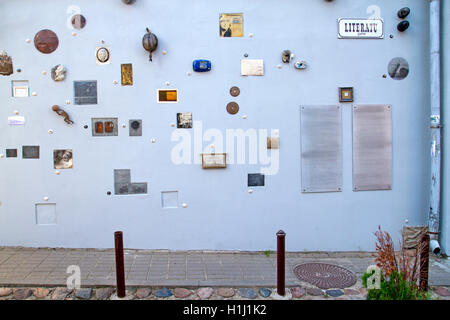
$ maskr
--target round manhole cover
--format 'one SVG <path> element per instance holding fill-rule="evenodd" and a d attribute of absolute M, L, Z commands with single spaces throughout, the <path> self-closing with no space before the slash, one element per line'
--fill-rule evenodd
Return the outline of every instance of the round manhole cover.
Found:
<path fill-rule="evenodd" d="M 353 286 L 356 282 L 356 278 L 354 274 L 350 271 L 346 269 L 339 266 L 329 264 L 317 263 L 304 263 L 306 264 L 301 264 L 294 267 L 293 271 L 296 276 L 299 280 L 304 281 L 316 286 L 321 289 L 340 288 L 345 288 Z"/>

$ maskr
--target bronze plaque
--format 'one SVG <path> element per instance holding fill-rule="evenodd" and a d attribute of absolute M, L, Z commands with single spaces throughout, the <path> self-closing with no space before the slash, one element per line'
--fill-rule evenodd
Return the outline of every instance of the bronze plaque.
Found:
<path fill-rule="evenodd" d="M 97 122 L 95 122 L 95 133 L 104 133 L 104 131 L 103 122 L 99 121 Z"/>
<path fill-rule="evenodd" d="M 230 102 L 229 104 L 228 102 L 227 108 L 227 112 L 231 114 L 236 114 L 239 110 L 239 105 L 235 102 Z"/>
<path fill-rule="evenodd" d="M 240 94 L 240 89 L 238 87 L 234 86 L 230 89 L 230 92 L 231 96 L 236 97 Z"/>
<path fill-rule="evenodd" d="M 59 42 L 57 35 L 52 31 L 47 29 L 45 29 L 40 31 L 35 35 L 34 42 L 36 49 L 42 53 L 47 54 L 51 53 L 57 49 Z"/>
<path fill-rule="evenodd" d="M 76 29 L 83 29 L 86 24 L 86 20 L 84 16 L 79 14 L 74 14 L 76 15 L 72 16 L 71 22 L 73 27 Z"/>
<path fill-rule="evenodd" d="M 121 75 L 122 85 L 133 85 L 133 81 L 132 64 L 121 64 Z"/>
<path fill-rule="evenodd" d="M 108 133 L 109 133 L 113 132 L 114 128 L 114 123 L 111 121 L 106 121 L 105 124 L 105 132 Z"/>

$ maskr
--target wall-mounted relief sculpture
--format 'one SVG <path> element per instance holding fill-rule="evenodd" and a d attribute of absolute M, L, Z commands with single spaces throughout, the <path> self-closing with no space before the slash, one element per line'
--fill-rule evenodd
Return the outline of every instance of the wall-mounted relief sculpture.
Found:
<path fill-rule="evenodd" d="M 245 59 L 241 60 L 241 75 L 244 76 L 263 76 L 264 74 L 264 61 L 261 59 Z"/>
<path fill-rule="evenodd" d="M 96 63 L 100 65 L 109 64 L 110 62 L 110 48 L 105 46 L 100 46 L 102 47 L 96 47 L 95 52 L 96 59 Z"/>
<path fill-rule="evenodd" d="M 51 79 L 57 82 L 62 81 L 65 79 L 67 70 L 66 69 L 62 64 L 58 64 L 51 69 Z"/>
<path fill-rule="evenodd" d="M 177 103 L 178 101 L 178 90 L 176 89 L 157 89 L 157 103 Z"/>
<path fill-rule="evenodd" d="M 142 136 L 142 120 L 138 120 L 134 119 L 135 120 L 129 120 L 129 136 Z"/>
<path fill-rule="evenodd" d="M 290 63 L 292 58 L 294 57 L 294 54 L 289 50 L 283 50 L 281 55 L 282 59 L 282 62 L 285 63 Z"/>
<path fill-rule="evenodd" d="M 354 101 L 354 97 L 353 92 L 354 92 L 353 87 L 340 87 L 339 90 L 339 102 L 352 102 Z"/>
<path fill-rule="evenodd" d="M 158 43 L 158 39 L 155 34 L 152 33 L 149 29 L 150 28 L 146 28 L 147 33 L 143 36 L 142 43 L 143 46 L 145 50 L 147 50 L 149 53 L 149 60 L 152 61 L 152 52 L 153 52 L 157 49 Z"/>
<path fill-rule="evenodd" d="M 67 112 L 66 112 L 63 110 L 57 105 L 53 105 L 52 108 L 52 110 L 58 114 L 58 115 L 63 117 L 65 122 L 69 124 L 73 124 L 74 123 L 70 118 L 70 117 Z"/>
<path fill-rule="evenodd" d="M 83 15 L 79 14 L 76 14 L 72 16 L 71 21 L 72 26 L 76 29 L 81 29 L 85 27 L 86 23 L 86 19 Z"/>
<path fill-rule="evenodd" d="M 9 158 L 16 158 L 18 154 L 17 149 L 6 149 L 6 157 Z"/>
<path fill-rule="evenodd" d="M 226 153 L 213 153 L 209 154 L 202 154 L 202 168 L 205 169 L 226 168 Z"/>
<path fill-rule="evenodd" d="M 132 64 L 121 64 L 121 84 L 124 86 L 129 85 L 133 85 L 133 79 Z"/>
<path fill-rule="evenodd" d="M 42 53 L 47 54 L 54 52 L 57 49 L 59 42 L 57 35 L 53 31 L 46 29 L 40 31 L 35 35 L 34 42 L 36 49 Z"/>
<path fill-rule="evenodd" d="M 40 157 L 40 147 L 38 146 L 23 146 L 22 149 L 22 158 L 25 159 L 39 159 Z"/>
<path fill-rule="evenodd" d="M 177 113 L 177 128 L 192 128 L 193 126 L 193 122 L 192 113 L 188 112 L 184 112 L 186 113 Z"/>
<path fill-rule="evenodd" d="M 276 137 L 267 137 L 267 149 L 279 149 L 279 137 L 275 136 Z"/>
<path fill-rule="evenodd" d="M 118 136 L 118 118 L 92 118 L 92 135 L 95 136 Z"/>
<path fill-rule="evenodd" d="M 228 113 L 233 115 L 237 113 L 238 113 L 239 109 L 239 105 L 235 102 L 232 102 L 228 103 L 226 108 Z"/>
<path fill-rule="evenodd" d="M 147 194 L 147 183 L 131 183 L 131 169 L 115 169 L 114 174 L 115 194 L 118 195 L 142 194 Z"/>
<path fill-rule="evenodd" d="M 255 174 L 248 174 L 248 187 L 264 186 L 265 184 L 265 175 L 263 174 L 257 173 Z"/>
<path fill-rule="evenodd" d="M 219 27 L 220 37 L 243 37 L 243 13 L 227 13 L 225 14 L 220 14 L 219 19 Z"/>
<path fill-rule="evenodd" d="M 74 81 L 74 104 L 77 105 L 82 105 L 97 104 L 97 81 Z"/>
<path fill-rule="evenodd" d="M 28 97 L 29 95 L 29 81 L 27 80 L 13 80 L 12 83 L 12 96 L 15 97 Z"/>
<path fill-rule="evenodd" d="M 230 95 L 234 97 L 235 97 L 239 96 L 240 92 L 240 88 L 235 86 L 234 86 L 230 88 Z"/>
<path fill-rule="evenodd" d="M 399 57 L 392 59 L 389 63 L 388 68 L 388 72 L 391 78 L 395 80 L 402 80 L 406 78 L 408 76 L 409 72 L 409 65 L 406 59 Z"/>
<path fill-rule="evenodd" d="M 5 51 L 1 51 L 0 54 L 0 74 L 6 76 L 11 75 L 13 72 L 13 68 L 12 59 L 10 56 L 9 57 Z"/>
<path fill-rule="evenodd" d="M 73 153 L 71 149 L 64 149 L 62 150 L 54 150 L 53 154 L 54 164 L 54 169 L 69 169 L 73 168 Z"/>

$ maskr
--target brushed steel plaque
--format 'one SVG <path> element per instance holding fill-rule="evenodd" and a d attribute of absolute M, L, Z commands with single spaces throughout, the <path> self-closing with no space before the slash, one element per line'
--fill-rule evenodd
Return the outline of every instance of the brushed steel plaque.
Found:
<path fill-rule="evenodd" d="M 353 191 L 380 190 L 392 190 L 392 117 L 390 105 L 355 105 L 353 108 Z"/>
<path fill-rule="evenodd" d="M 302 193 L 325 192 L 338 192 L 342 191 L 342 127 L 341 106 L 330 105 L 328 106 L 301 106 L 301 163 Z"/>

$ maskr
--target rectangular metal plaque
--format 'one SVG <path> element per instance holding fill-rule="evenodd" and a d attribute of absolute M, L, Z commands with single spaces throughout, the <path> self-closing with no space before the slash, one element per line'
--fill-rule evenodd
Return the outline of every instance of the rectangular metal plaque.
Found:
<path fill-rule="evenodd" d="M 74 81 L 74 104 L 77 105 L 82 105 L 97 104 L 97 81 Z"/>
<path fill-rule="evenodd" d="M 358 105 L 353 107 L 353 191 L 376 190 L 388 190 L 392 189 L 392 117 L 390 105 Z"/>
<path fill-rule="evenodd" d="M 6 157 L 9 158 L 17 157 L 17 149 L 6 149 Z"/>
<path fill-rule="evenodd" d="M 358 19 L 346 18 L 338 19 L 338 38 L 341 39 L 381 39 L 384 37 L 383 28 L 383 20 L 379 19 Z"/>
<path fill-rule="evenodd" d="M 133 85 L 133 81 L 132 64 L 121 64 L 121 81 L 123 86 L 128 85 Z"/>
<path fill-rule="evenodd" d="M 234 13 L 232 14 L 228 13 L 226 14 L 220 14 L 219 18 L 220 30 L 220 36 L 223 37 L 243 37 L 243 14 L 241 13 Z"/>
<path fill-rule="evenodd" d="M 142 136 L 142 120 L 134 119 L 130 120 L 129 121 L 129 136 Z"/>
<path fill-rule="evenodd" d="M 118 134 L 118 118 L 93 118 L 91 119 L 92 123 L 92 135 L 95 136 L 117 136 Z"/>
<path fill-rule="evenodd" d="M 301 164 L 302 192 L 306 193 L 315 192 L 338 192 L 342 191 L 342 127 L 341 106 L 331 105 L 329 106 L 301 106 Z"/>
<path fill-rule="evenodd" d="M 40 157 L 40 147 L 38 146 L 23 146 L 22 149 L 22 158 L 25 159 L 39 159 Z"/>
<path fill-rule="evenodd" d="M 176 89 L 157 89 L 157 103 L 177 103 L 178 101 L 178 90 Z"/>
<path fill-rule="evenodd" d="M 216 154 L 202 154 L 202 168 L 206 169 L 215 168 L 226 168 L 226 153 L 218 153 Z"/>

